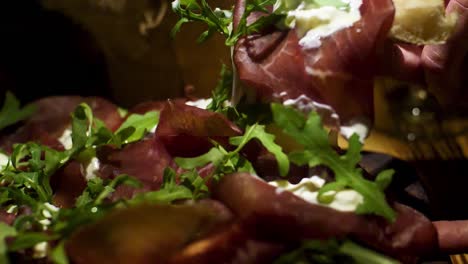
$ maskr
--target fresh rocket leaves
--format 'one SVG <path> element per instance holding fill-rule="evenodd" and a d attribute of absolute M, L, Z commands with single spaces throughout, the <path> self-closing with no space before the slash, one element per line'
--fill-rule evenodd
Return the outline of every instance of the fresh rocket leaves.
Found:
<path fill-rule="evenodd" d="M 137 141 L 141 139 L 146 133 L 150 131 L 158 124 L 159 118 L 159 112 L 154 111 L 150 111 L 143 115 L 137 114 L 133 114 L 129 116 L 126 120 L 118 129 L 115 133 L 121 136 L 121 140 L 125 143 L 129 143 Z M 128 133 L 129 130 L 133 133 Z M 130 134 L 127 136 L 123 135 Z"/>
<path fill-rule="evenodd" d="M 22 108 L 20 107 L 20 103 L 16 97 L 10 92 L 7 92 L 4 103 L 0 111 L 0 130 L 1 130 L 20 121 L 24 120 L 30 116 L 35 112 L 36 108 L 35 106 L 31 104 L 26 106 Z"/>
<path fill-rule="evenodd" d="M 212 102 L 208 105 L 207 110 L 214 111 L 212 112 L 226 113 L 227 111 L 225 106 L 226 102 L 230 99 L 232 90 L 233 80 L 233 73 L 227 66 L 223 64 L 222 67 L 218 83 L 214 90 L 212 92 Z"/>
<path fill-rule="evenodd" d="M 232 10 L 222 10 L 218 8 L 213 9 L 209 5 L 206 0 L 176 0 L 172 2 L 172 8 L 175 13 L 179 15 L 180 19 L 173 28 L 172 35 L 174 35 L 179 32 L 182 25 L 189 22 L 202 22 L 209 26 L 207 30 L 201 34 L 198 40 L 200 42 L 204 41 L 217 32 L 223 35 L 226 39 L 226 45 L 231 46 L 235 44 L 240 37 L 257 32 L 273 24 L 283 17 L 283 15 L 273 14 L 263 17 L 251 24 L 247 24 L 247 17 L 253 12 L 269 13 L 267 7 L 272 6 L 275 2 L 272 0 L 250 0 L 246 1 L 246 7 L 243 15 L 241 18 L 236 30 L 232 30 L 233 16 Z"/>
<path fill-rule="evenodd" d="M 330 168 L 334 173 L 336 182 L 325 185 L 319 192 L 319 197 L 332 190 L 336 191 L 345 187 L 350 187 L 360 193 L 364 199 L 363 203 L 358 206 L 357 213 L 365 214 L 369 213 L 379 215 L 391 221 L 395 219 L 396 215 L 392 208 L 388 205 L 382 188 L 388 185 L 392 172 L 383 172 L 383 176 L 378 176 L 379 182 L 374 182 L 364 179 L 362 174 L 362 170 L 356 167 L 361 158 L 360 151 L 362 146 L 357 135 L 352 136 L 349 142 L 349 147 L 347 151 L 344 155 L 340 155 L 329 145 L 327 132 L 321 123 L 320 117 L 314 112 L 310 112 L 306 119 L 303 113 L 291 108 L 278 104 L 272 104 L 273 117 L 276 124 L 283 129 L 284 132 L 296 140 L 299 144 L 303 145 L 304 150 L 294 152 L 289 155 L 292 162 L 299 165 L 308 165 L 312 167 L 319 165 L 324 165 Z"/>
<path fill-rule="evenodd" d="M 115 190 L 119 186 L 124 185 L 136 188 L 142 187 L 140 182 L 134 178 L 127 175 L 120 175 L 115 178 L 111 180 L 104 180 L 98 177 L 89 180 L 87 184 L 87 188 L 83 192 L 76 200 L 76 207 L 81 207 L 90 205 L 95 206 L 101 205 L 105 199 L 109 197 Z"/>
<path fill-rule="evenodd" d="M 289 161 L 287 155 L 282 152 L 282 148 L 274 142 L 274 135 L 267 133 L 264 126 L 256 124 L 247 127 L 243 136 L 235 137 L 230 138 L 230 143 L 238 147 L 232 151 L 225 150 L 222 146 L 218 145 L 214 147 L 208 152 L 200 156 L 192 158 L 176 158 L 175 161 L 181 168 L 188 169 L 194 169 L 202 167 L 211 162 L 215 168 L 212 174 L 216 179 L 226 174 L 237 172 L 249 172 L 254 173 L 252 165 L 245 158 L 240 155 L 240 151 L 245 147 L 247 143 L 253 139 L 257 139 L 262 143 L 264 147 L 274 155 L 278 162 L 281 175 L 285 176 L 289 170 Z"/>
<path fill-rule="evenodd" d="M 0 264 L 9 264 L 8 252 L 8 248 L 5 239 L 8 237 L 12 237 L 16 236 L 17 233 L 15 228 L 8 225 L 4 223 L 0 222 Z"/>
<path fill-rule="evenodd" d="M 213 10 L 205 0 L 176 0 L 172 2 L 172 10 L 182 18 L 180 19 L 173 29 L 172 34 L 175 35 L 183 24 L 189 22 L 202 22 L 207 24 L 208 28 L 199 38 L 199 43 L 205 40 L 215 33 L 218 32 L 228 38 L 231 33 L 229 26 L 232 20 L 232 12 L 217 9 Z"/>
<path fill-rule="evenodd" d="M 176 172 L 170 168 L 166 168 L 164 172 L 163 183 L 160 190 L 138 194 L 137 196 L 130 200 L 125 202 L 126 203 L 132 205 L 143 203 L 170 203 L 177 200 L 193 199 L 193 195 L 192 190 L 184 185 L 178 185 L 176 182 Z"/>
<path fill-rule="evenodd" d="M 244 135 L 242 136 L 230 138 L 230 143 L 241 148 L 247 144 L 250 140 L 255 139 L 259 140 L 262 144 L 268 151 L 274 155 L 278 163 L 280 174 L 282 176 L 286 176 L 289 170 L 289 160 L 286 154 L 282 150 L 281 146 L 280 146 L 274 142 L 275 136 L 266 132 L 264 126 L 260 125 L 254 125 L 252 126 L 248 126 Z"/>
<path fill-rule="evenodd" d="M 275 264 L 304 263 L 329 264 L 340 263 L 369 264 L 397 264 L 398 262 L 369 249 L 362 247 L 351 241 L 344 241 L 330 240 L 326 241 L 314 240 L 303 241 L 298 248 L 279 257 L 274 263 Z"/>
<path fill-rule="evenodd" d="M 289 11 L 297 9 L 300 5 L 304 9 L 319 8 L 325 6 L 330 6 L 335 7 L 339 9 L 345 9 L 349 7 L 349 3 L 345 1 L 341 0 L 277 0 L 275 4 L 275 13 L 286 13 Z"/>

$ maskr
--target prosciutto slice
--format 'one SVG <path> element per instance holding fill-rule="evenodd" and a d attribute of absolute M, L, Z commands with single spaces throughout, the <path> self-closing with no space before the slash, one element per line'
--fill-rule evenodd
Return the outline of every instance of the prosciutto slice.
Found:
<path fill-rule="evenodd" d="M 99 173 L 102 178 L 112 179 L 122 174 L 130 175 L 136 178 L 143 183 L 144 187 L 137 190 L 133 188 L 125 186 L 120 186 L 113 195 L 113 198 L 131 198 L 136 192 L 140 192 L 159 189 L 162 183 L 165 168 L 173 166 L 172 156 L 168 152 L 160 140 L 153 135 L 149 138 L 127 145 L 123 149 L 103 148 L 98 153 L 98 157 L 101 163 Z"/>
<path fill-rule="evenodd" d="M 10 153 L 13 144 L 18 143 L 24 143 L 28 141 L 36 141 L 40 143 L 59 150 L 63 150 L 63 146 L 58 139 L 70 125 L 71 119 L 70 115 L 79 104 L 83 102 L 87 103 L 92 109 L 95 116 L 103 121 L 110 129 L 115 130 L 120 126 L 122 119 L 119 114 L 116 106 L 107 100 L 97 97 L 90 97 L 86 98 L 77 96 L 58 96 L 54 97 L 47 97 L 34 102 L 37 107 L 37 111 L 27 120 L 24 125 L 11 134 L 3 135 L 0 139 L 0 147 Z"/>
<path fill-rule="evenodd" d="M 248 264 L 268 264 L 273 262 L 285 249 L 285 245 L 278 243 L 266 241 L 262 241 L 254 238 L 244 230 L 239 223 L 235 223 L 218 232 L 201 240 L 191 243 L 173 257 L 168 263 L 173 264 L 186 264 L 217 263 Z"/>
<path fill-rule="evenodd" d="M 167 263 L 168 259 L 184 248 L 187 244 L 210 235 L 224 227 L 229 226 L 232 216 L 227 208 L 215 201 L 208 200 L 192 204 L 172 205 L 143 205 L 114 211 L 110 213 L 96 223 L 83 228 L 74 234 L 67 242 L 66 246 L 67 252 L 72 262 L 77 264 L 84 263 L 88 264 L 99 263 Z"/>
<path fill-rule="evenodd" d="M 188 157 L 201 155 L 207 152 L 212 146 L 210 139 L 216 140 L 223 144 L 227 142 L 227 137 L 237 136 L 241 135 L 243 131 L 221 114 L 190 106 L 182 102 L 168 102 L 161 112 L 159 124 L 155 134 L 162 139 L 168 150 L 173 156 Z"/>
<path fill-rule="evenodd" d="M 238 41 L 234 51 L 234 61 L 241 81 L 247 89 L 254 89 L 258 99 L 265 101 L 283 101 L 300 97 L 323 104 L 331 106 L 339 115 L 342 121 L 346 122 L 357 116 L 373 117 L 373 79 L 376 70 L 378 53 L 392 24 L 394 13 L 394 8 L 391 0 L 364 0 L 360 8 L 361 19 L 352 26 L 338 31 L 329 36 L 322 39 L 320 48 L 306 49 L 299 44 L 299 39 L 295 30 L 290 30 L 286 32 L 274 31 L 268 31 L 261 34 L 248 36 Z M 242 16 L 244 1 L 238 0 L 235 11 L 236 22 Z"/>
<path fill-rule="evenodd" d="M 432 223 L 421 214 L 411 208 L 396 203 L 394 207 L 398 214 L 397 220 L 392 224 L 378 217 L 360 216 L 353 213 L 342 212 L 323 206 L 308 203 L 292 193 L 280 190 L 270 185 L 261 179 L 245 173 L 238 173 L 224 177 L 214 190 L 214 196 L 228 206 L 243 222 L 245 228 L 259 237 L 277 240 L 296 241 L 302 239 L 323 239 L 351 237 L 379 250 L 402 259 L 429 254 L 438 247 L 436 230 Z"/>

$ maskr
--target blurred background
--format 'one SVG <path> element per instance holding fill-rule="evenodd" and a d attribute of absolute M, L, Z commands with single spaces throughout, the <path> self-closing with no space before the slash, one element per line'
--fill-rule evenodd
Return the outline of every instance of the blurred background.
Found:
<path fill-rule="evenodd" d="M 221 64 L 229 64 L 229 49 L 224 46 L 223 39 L 218 35 L 201 45 L 196 42 L 197 37 L 204 29 L 202 25 L 186 25 L 175 38 L 170 38 L 170 32 L 177 19 L 176 15 L 172 13 L 170 0 L 23 0 L 19 1 L 3 1 L 0 10 L 0 96 L 4 96 L 6 90 L 12 90 L 24 103 L 48 95 L 66 95 L 71 94 L 103 96 L 124 107 L 128 107 L 142 101 L 184 96 L 184 87 L 195 87 L 194 96 L 208 96 L 211 89 L 215 86 Z M 232 1 L 212 1 L 217 6 L 230 6 Z"/>

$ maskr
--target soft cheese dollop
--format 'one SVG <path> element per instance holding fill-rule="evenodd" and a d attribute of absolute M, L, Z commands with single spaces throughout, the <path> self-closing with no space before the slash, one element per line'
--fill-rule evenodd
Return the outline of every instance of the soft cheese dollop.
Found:
<path fill-rule="evenodd" d="M 210 104 L 211 104 L 212 100 L 213 99 L 209 98 L 207 99 L 201 99 L 194 101 L 187 101 L 185 104 L 187 105 L 196 107 L 202 109 L 207 109 Z"/>
<path fill-rule="evenodd" d="M 341 0 L 346 7 L 339 7 L 330 5 L 318 6 L 306 4 L 306 1 L 302 1 L 294 10 L 287 11 L 285 21 L 286 27 L 295 28 L 298 34 L 301 38 L 299 42 L 300 45 L 307 49 L 312 49 L 321 46 L 321 38 L 329 36 L 338 31 L 349 27 L 361 19 L 360 7 L 362 4 L 362 0 Z M 282 7 L 280 3 L 284 3 L 285 0 L 278 0 L 275 7 L 280 8 Z"/>
<path fill-rule="evenodd" d="M 66 128 L 63 133 L 58 139 L 58 140 L 64 147 L 67 150 L 71 149 L 73 146 L 72 137 L 72 131 L 70 128 Z"/>
<path fill-rule="evenodd" d="M 98 158 L 94 157 L 89 161 L 89 162 L 85 169 L 85 176 L 86 180 L 90 180 L 95 178 L 99 175 L 98 174 L 100 167 L 100 162 Z"/>
<path fill-rule="evenodd" d="M 299 183 L 295 184 L 290 183 L 286 180 L 282 180 L 272 181 L 268 183 L 271 185 L 277 187 L 277 193 L 280 193 L 284 191 L 288 191 L 291 192 L 297 196 L 310 203 L 323 205 L 324 206 L 330 207 L 336 210 L 346 212 L 354 212 L 359 205 L 363 202 L 363 196 L 354 190 L 343 190 L 336 192 L 333 199 L 331 203 L 325 204 L 319 202 L 317 198 L 319 189 L 325 184 L 325 180 L 317 176 L 313 176 L 309 178 L 303 178 Z M 332 194 L 331 192 L 326 194 Z"/>
<path fill-rule="evenodd" d="M 9 161 L 9 157 L 5 154 L 0 152 L 0 169 L 2 169 L 8 165 Z"/>

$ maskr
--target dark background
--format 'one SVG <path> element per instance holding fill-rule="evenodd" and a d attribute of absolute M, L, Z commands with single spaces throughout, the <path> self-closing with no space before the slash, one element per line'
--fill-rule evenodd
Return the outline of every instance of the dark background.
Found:
<path fill-rule="evenodd" d="M 10 89 L 24 103 L 46 96 L 55 95 L 95 95 L 105 97 L 122 106 L 130 106 L 142 101 L 179 97 L 184 95 L 184 87 L 188 84 L 196 86 L 195 96 L 208 96 L 216 82 L 221 63 L 229 64 L 229 49 L 225 47 L 221 37 L 216 37 L 202 45 L 196 44 L 196 38 L 204 28 L 202 25 L 188 25 L 173 39 L 168 36 L 177 19 L 170 9 L 170 4 L 162 23 L 145 36 L 138 33 L 138 26 L 144 19 L 144 10 L 155 10 L 161 7 L 161 0 L 71 0 L 67 1 L 57 0 L 7 0 L 0 3 L 0 99 L 3 99 L 5 92 Z M 90 5 L 90 2 L 124 3 L 122 11 L 115 11 Z M 217 2 L 229 3 L 225 1 L 213 1 L 215 6 Z"/>

